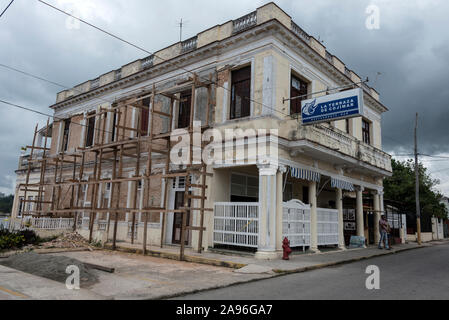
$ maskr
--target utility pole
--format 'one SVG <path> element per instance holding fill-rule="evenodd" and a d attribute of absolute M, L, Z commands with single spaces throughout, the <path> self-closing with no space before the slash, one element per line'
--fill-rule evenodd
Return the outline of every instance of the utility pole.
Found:
<path fill-rule="evenodd" d="M 416 113 L 415 132 L 414 136 L 415 142 L 415 191 L 416 205 L 416 209 L 417 237 L 417 241 L 420 246 L 421 244 L 421 218 L 420 209 L 419 188 L 419 173 L 418 152 L 418 142 L 417 138 L 418 120 L 418 113 Z"/>

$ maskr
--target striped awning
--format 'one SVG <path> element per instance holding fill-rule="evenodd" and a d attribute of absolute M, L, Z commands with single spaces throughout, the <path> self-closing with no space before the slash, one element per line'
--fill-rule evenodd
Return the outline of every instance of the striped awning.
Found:
<path fill-rule="evenodd" d="M 338 188 L 344 190 L 350 191 L 354 191 L 355 189 L 353 184 L 349 182 L 342 180 L 337 179 L 335 178 L 331 178 L 331 187 L 334 188 Z"/>
<path fill-rule="evenodd" d="M 320 173 L 309 170 L 299 168 L 291 167 L 290 168 L 291 172 L 291 176 L 295 178 L 305 180 L 319 182 L 321 178 L 321 174 Z"/>

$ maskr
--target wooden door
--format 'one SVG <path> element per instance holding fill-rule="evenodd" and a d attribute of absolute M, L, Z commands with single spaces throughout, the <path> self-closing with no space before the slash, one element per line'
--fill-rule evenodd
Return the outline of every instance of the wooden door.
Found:
<path fill-rule="evenodd" d="M 172 239 L 172 243 L 176 244 L 180 244 L 181 242 L 182 217 L 182 213 L 174 213 L 173 226 Z M 184 196 L 185 192 L 183 191 L 177 191 L 175 194 L 175 200 L 174 209 L 176 210 L 182 207 L 184 207 Z M 190 220 L 190 213 L 188 213 L 187 216 L 186 222 L 186 226 L 189 226 Z M 186 230 L 186 239 L 185 244 L 187 245 L 188 244 L 189 234 L 188 230 Z"/>

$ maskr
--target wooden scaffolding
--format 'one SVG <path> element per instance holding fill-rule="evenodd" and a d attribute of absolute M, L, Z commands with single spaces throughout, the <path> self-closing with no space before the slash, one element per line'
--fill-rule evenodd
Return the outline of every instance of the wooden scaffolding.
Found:
<path fill-rule="evenodd" d="M 147 249 L 147 236 L 149 214 L 161 214 L 161 248 L 163 244 L 167 213 L 182 213 L 182 219 L 180 251 L 179 259 L 184 261 L 184 255 L 187 230 L 199 231 L 197 252 L 201 253 L 203 249 L 204 213 L 214 211 L 205 207 L 207 180 L 212 174 L 207 172 L 207 166 L 204 162 L 193 163 L 194 153 L 200 150 L 194 150 L 194 133 L 202 133 L 209 128 L 210 111 L 215 104 L 212 94 L 213 86 L 212 75 L 208 76 L 210 81 L 200 82 L 196 75 L 168 89 L 158 91 L 154 85 L 151 91 L 142 93 L 137 96 L 124 98 L 105 109 L 101 108 L 86 117 L 88 123 L 90 118 L 95 117 L 95 141 L 91 147 L 76 148 L 74 152 L 61 152 L 51 155 L 47 143 L 50 128 L 48 119 L 44 141 L 44 146 L 36 146 L 38 127 L 36 126 L 32 146 L 26 146 L 31 151 L 27 165 L 25 183 L 19 185 L 19 190 L 24 192 L 24 203 L 34 202 L 34 210 L 23 210 L 22 217 L 51 217 L 70 216 L 74 218 L 74 231 L 78 224 L 78 213 L 89 213 L 89 241 L 93 241 L 93 232 L 97 216 L 102 213 L 108 213 L 107 231 L 109 240 L 109 227 L 113 221 L 112 249 L 116 249 L 118 223 L 120 214 L 128 213 L 132 216 L 131 243 L 135 241 L 136 213 L 144 216 L 143 255 Z M 175 101 L 182 101 L 176 94 L 187 88 L 191 91 L 191 100 L 189 126 L 185 129 L 189 136 L 190 145 L 188 157 L 189 161 L 182 167 L 172 165 L 170 157 L 173 146 Z M 169 209 L 169 181 L 179 177 L 185 178 L 184 206 L 176 209 Z M 194 128 L 195 97 L 196 89 L 202 87 L 207 89 L 207 100 L 205 122 L 200 128 Z M 150 196 L 151 182 L 164 181 L 164 197 L 159 206 L 155 206 Z M 123 193 L 123 184 L 132 182 L 134 190 L 131 207 L 121 206 L 121 197 Z M 156 95 L 170 100 L 169 112 L 156 109 L 155 104 Z M 97 198 L 106 185 L 110 188 L 111 200 L 109 204 Z M 187 226 L 187 216 L 195 212 L 199 213 L 199 226 Z M 91 206 L 81 205 L 83 192 L 87 185 L 90 191 Z M 168 124 L 168 129 L 157 132 L 156 117 L 165 118 Z M 137 197 L 139 181 L 144 185 L 143 207 L 138 206 Z M 132 162 L 133 174 L 130 178 L 124 176 L 125 158 L 128 166 Z M 134 108 L 135 116 L 134 126 L 128 125 L 129 108 Z M 33 170 L 40 173 L 39 182 L 30 183 L 30 175 Z M 27 192 L 38 192 L 37 200 L 27 200 Z M 148 133 L 141 130 L 141 121 L 147 121 L 149 115 Z M 109 116 L 113 116 L 112 127 L 108 129 L 107 120 Z M 154 166 L 155 158 L 163 165 L 163 170 Z M 201 150 L 206 147 L 207 142 L 201 142 Z M 109 140 L 105 138 L 106 134 L 113 135 Z M 144 105 L 143 100 L 150 101 L 149 105 Z M 87 170 L 92 172 L 86 180 Z M 111 175 L 107 178 L 102 177 L 106 173 Z M 41 151 L 36 157 L 36 149 Z M 87 123 L 78 125 L 88 127 Z M 67 172 L 72 173 L 67 179 Z"/>

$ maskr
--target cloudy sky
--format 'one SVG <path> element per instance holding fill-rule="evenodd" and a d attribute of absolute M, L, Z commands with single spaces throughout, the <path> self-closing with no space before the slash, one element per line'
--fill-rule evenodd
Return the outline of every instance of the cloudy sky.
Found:
<path fill-rule="evenodd" d="M 384 150 L 404 158 L 413 152 L 413 130 L 415 113 L 420 112 L 420 152 L 431 155 L 449 156 L 449 18 L 449 0 L 402 0 L 378 1 L 342 0 L 290 1 L 274 1 L 311 35 L 321 39 L 330 52 L 337 56 L 362 77 L 370 77 L 370 84 L 380 92 L 382 102 L 391 110 L 384 115 L 383 125 Z M 0 20 L 0 63 L 23 70 L 71 87 L 146 55 L 141 52 L 85 25 L 78 26 L 61 14 L 35 0 L 16 0 Z M 184 1 L 174 0 L 47 0 L 52 4 L 83 18 L 150 51 L 156 51 L 179 40 L 177 24 L 181 18 L 187 23 L 184 29 L 184 39 L 203 30 L 239 17 L 256 9 L 268 1 L 246 0 L 215 1 L 195 0 Z M 35 122 L 44 125 L 46 118 L 33 113 L 16 109 L 0 103 L 0 192 L 12 193 L 20 147 L 31 143 Z M 61 88 L 8 70 L 0 66 L 0 99 L 46 112 L 52 112 L 47 107 L 55 102 L 56 94 Z M 449 195 L 449 159 L 424 157 L 425 162 L 435 178 L 442 180 L 439 189 Z M 377 5 L 380 13 L 380 29 L 368 30 L 365 23 L 368 16 L 365 9 L 371 4 Z M 0 13 L 7 6 L 10 0 L 0 0 Z"/>

